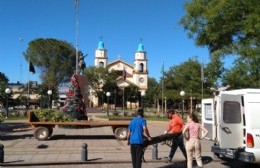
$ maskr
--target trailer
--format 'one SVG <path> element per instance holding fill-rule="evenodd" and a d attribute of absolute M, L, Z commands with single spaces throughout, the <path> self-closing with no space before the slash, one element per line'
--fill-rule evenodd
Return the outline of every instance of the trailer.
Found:
<path fill-rule="evenodd" d="M 259 120 L 260 114 L 260 89 L 239 89 L 237 90 L 215 90 L 215 98 L 203 99 L 202 102 L 202 123 L 209 131 L 207 139 L 214 141 L 214 146 L 212 146 L 211 150 L 215 156 L 228 158 L 238 160 L 249 163 L 260 163 L 260 124 Z"/>
<path fill-rule="evenodd" d="M 57 126 L 70 126 L 87 128 L 100 127 L 104 127 L 108 126 L 112 127 L 113 132 L 115 136 L 118 140 L 124 140 L 127 138 L 128 126 L 130 122 L 131 121 L 123 120 L 103 121 L 86 121 L 82 120 L 82 121 L 62 122 L 45 122 L 37 121 L 35 115 L 33 111 L 30 111 L 28 115 L 28 123 L 30 123 L 34 129 L 34 134 L 33 134 L 36 139 L 40 141 L 44 141 L 45 140 L 53 134 L 53 129 Z"/>

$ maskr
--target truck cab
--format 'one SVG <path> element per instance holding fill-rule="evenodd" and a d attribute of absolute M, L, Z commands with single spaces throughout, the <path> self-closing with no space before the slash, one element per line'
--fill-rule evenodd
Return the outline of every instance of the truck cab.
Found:
<path fill-rule="evenodd" d="M 260 89 L 238 89 L 240 90 L 220 91 L 216 91 L 214 98 L 206 99 L 202 99 L 202 123 L 209 131 L 209 132 L 206 138 L 215 142 L 211 150 L 213 153 L 221 157 L 226 157 L 239 160 L 246 162 L 253 163 L 260 163 L 260 124 L 259 120 L 260 116 Z"/>

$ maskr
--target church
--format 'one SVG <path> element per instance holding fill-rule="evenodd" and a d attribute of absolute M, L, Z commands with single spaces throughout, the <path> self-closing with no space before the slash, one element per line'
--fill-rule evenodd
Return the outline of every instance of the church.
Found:
<path fill-rule="evenodd" d="M 144 46 L 141 42 L 139 43 L 136 51 L 134 54 L 134 60 L 133 64 L 128 63 L 124 61 L 119 58 L 117 60 L 110 62 L 108 62 L 108 54 L 103 41 L 99 41 L 98 46 L 95 52 L 94 65 L 96 67 L 101 67 L 108 68 L 109 71 L 118 71 L 118 74 L 122 74 L 117 77 L 117 83 L 118 87 L 122 89 L 129 86 L 129 85 L 133 85 L 139 88 L 140 93 L 144 95 L 148 87 L 148 77 L 147 62 L 146 51 L 144 50 Z M 97 107 L 98 105 L 98 99 L 94 95 L 90 94 L 89 98 L 92 104 L 92 106 Z"/>

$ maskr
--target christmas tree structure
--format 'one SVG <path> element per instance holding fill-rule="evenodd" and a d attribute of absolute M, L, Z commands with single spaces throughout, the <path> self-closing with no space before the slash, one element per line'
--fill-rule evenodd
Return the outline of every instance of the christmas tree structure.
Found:
<path fill-rule="evenodd" d="M 66 114 L 71 115 L 73 119 L 83 120 L 87 120 L 88 119 L 84 102 L 83 102 L 81 93 L 80 91 L 78 75 L 74 73 L 72 76 L 70 81 L 71 83 L 69 87 L 69 89 L 67 93 L 67 96 L 64 107 L 63 108 L 63 112 Z"/>

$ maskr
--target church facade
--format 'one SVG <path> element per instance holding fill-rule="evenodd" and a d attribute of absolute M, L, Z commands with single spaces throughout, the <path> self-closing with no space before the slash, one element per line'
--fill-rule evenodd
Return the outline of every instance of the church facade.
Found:
<path fill-rule="evenodd" d="M 103 41 L 99 41 L 98 46 L 98 47 L 95 52 L 94 65 L 96 67 L 101 67 L 108 68 L 109 71 L 118 71 L 118 74 L 122 74 L 117 77 L 117 84 L 120 89 L 122 89 L 129 86 L 129 85 L 133 85 L 139 88 L 140 93 L 145 94 L 146 91 L 148 87 L 148 80 L 147 59 L 147 54 L 142 43 L 139 43 L 136 51 L 134 54 L 134 60 L 133 64 L 128 63 L 124 61 L 119 58 L 117 60 L 110 62 L 108 62 L 108 54 Z M 98 100 L 96 96 L 90 95 L 90 100 L 95 108 L 98 106 Z"/>

